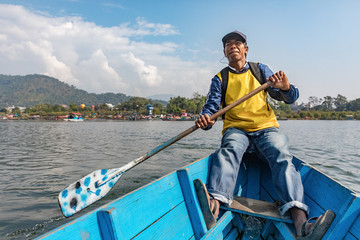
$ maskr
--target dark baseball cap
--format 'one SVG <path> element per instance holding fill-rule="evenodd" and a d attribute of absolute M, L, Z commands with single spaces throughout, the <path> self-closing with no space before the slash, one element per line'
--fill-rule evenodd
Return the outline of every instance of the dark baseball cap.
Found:
<path fill-rule="evenodd" d="M 223 45 L 225 48 L 225 45 L 228 39 L 232 37 L 234 37 L 239 38 L 242 42 L 246 43 L 247 42 L 246 37 L 246 35 L 236 30 L 227 34 L 222 38 Z"/>

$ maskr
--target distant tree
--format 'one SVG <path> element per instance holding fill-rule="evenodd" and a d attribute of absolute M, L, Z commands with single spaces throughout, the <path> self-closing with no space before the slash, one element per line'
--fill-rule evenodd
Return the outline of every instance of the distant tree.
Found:
<path fill-rule="evenodd" d="M 196 110 L 193 112 L 196 114 L 200 114 L 204 105 L 206 100 L 206 96 L 201 96 L 200 94 L 196 93 L 194 93 L 192 101 L 193 100 L 195 102 L 196 106 Z"/>
<path fill-rule="evenodd" d="M 325 96 L 323 101 L 321 105 L 323 110 L 327 110 L 330 111 L 334 109 L 334 99 L 330 96 Z"/>
<path fill-rule="evenodd" d="M 52 106 L 49 104 L 36 104 L 35 106 L 29 109 L 26 109 L 26 112 L 31 113 L 41 114 L 42 113 L 48 113 L 53 111 Z"/>
<path fill-rule="evenodd" d="M 308 116 L 307 113 L 307 111 L 303 111 L 299 112 L 299 114 L 300 118 L 304 118 Z"/>
<path fill-rule="evenodd" d="M 304 117 L 309 117 L 310 119 L 314 119 L 315 117 L 315 113 L 311 112 L 312 111 L 307 111 L 306 116 Z"/>
<path fill-rule="evenodd" d="M 314 96 L 310 96 L 308 100 L 309 100 L 309 102 L 313 107 L 317 106 L 321 104 L 322 100 L 321 98 L 319 99 L 318 97 Z"/>
<path fill-rule="evenodd" d="M 192 99 L 195 103 L 196 104 L 200 102 L 202 98 L 202 94 L 201 96 L 198 92 L 194 92 L 192 96 Z"/>
<path fill-rule="evenodd" d="M 354 119 L 359 120 L 360 120 L 360 111 L 358 111 L 354 113 Z"/>
<path fill-rule="evenodd" d="M 360 111 L 360 98 L 353 100 L 348 103 L 347 105 L 347 109 L 351 111 Z"/>
<path fill-rule="evenodd" d="M 134 97 L 129 100 L 130 101 L 125 102 L 118 106 L 119 109 L 125 111 L 137 111 L 137 112 L 141 110 L 145 110 L 147 104 L 152 104 L 152 102 L 148 99 L 140 97 Z"/>
<path fill-rule="evenodd" d="M 283 102 L 278 102 L 278 110 L 283 111 L 283 112 L 289 114 L 287 113 L 291 113 L 291 109 L 290 105 Z"/>
<path fill-rule="evenodd" d="M 164 113 L 164 105 L 163 105 L 160 103 L 154 103 L 153 107 L 154 107 L 153 111 L 153 115 L 159 115 L 163 113 Z"/>
<path fill-rule="evenodd" d="M 298 113 L 294 113 L 293 115 L 293 119 L 294 117 L 295 119 L 300 118 L 300 115 Z"/>
<path fill-rule="evenodd" d="M 64 107 L 60 105 L 54 105 L 52 108 L 54 112 L 59 112 L 66 111 L 65 107 Z"/>
<path fill-rule="evenodd" d="M 174 98 L 171 98 L 167 106 L 167 112 L 173 114 L 181 114 L 183 109 L 186 109 L 186 105 L 187 103 L 186 98 L 178 96 L 179 97 Z"/>
<path fill-rule="evenodd" d="M 195 110 L 191 112 L 198 114 L 201 112 L 202 106 L 203 106 L 205 101 L 203 103 L 203 96 L 201 96 L 198 92 L 194 92 L 191 101 L 192 99 L 192 101 L 195 105 Z"/>
<path fill-rule="evenodd" d="M 334 104 L 336 108 L 336 111 L 342 111 L 346 110 L 346 107 L 348 102 L 346 97 L 342 95 L 338 94 L 336 98 L 334 98 Z"/>
<path fill-rule="evenodd" d="M 200 103 L 199 102 L 200 105 L 198 105 L 198 111 L 197 113 L 201 113 L 202 108 L 205 104 L 207 96 L 206 98 L 206 96 L 202 96 L 202 99 Z M 199 107 L 200 106 L 200 109 Z"/>
<path fill-rule="evenodd" d="M 75 112 L 79 111 L 79 106 L 78 105 L 74 103 L 70 103 L 69 108 L 70 111 Z"/>
<path fill-rule="evenodd" d="M 194 101 L 188 100 L 186 104 L 185 110 L 187 111 L 185 112 L 191 113 L 195 113 L 197 109 L 196 103 Z"/>
<path fill-rule="evenodd" d="M 19 107 L 15 107 L 12 111 L 13 114 L 21 114 L 21 111 Z"/>
<path fill-rule="evenodd" d="M 186 106 L 186 102 L 187 102 L 185 97 L 181 97 L 179 96 L 175 98 L 171 98 L 169 102 L 169 104 L 172 104 L 177 106 L 181 108 L 185 108 Z"/>
<path fill-rule="evenodd" d="M 321 120 L 326 120 L 330 119 L 330 112 L 321 112 L 320 117 Z"/>
<path fill-rule="evenodd" d="M 99 104 L 96 108 L 96 110 L 102 112 L 106 112 L 110 110 L 108 105 L 104 103 L 105 104 Z"/>

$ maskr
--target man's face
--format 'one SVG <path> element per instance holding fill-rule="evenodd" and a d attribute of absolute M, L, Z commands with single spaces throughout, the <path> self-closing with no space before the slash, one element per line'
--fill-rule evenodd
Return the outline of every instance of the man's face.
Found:
<path fill-rule="evenodd" d="M 236 38 L 229 38 L 225 44 L 224 53 L 227 58 L 228 58 L 229 62 L 235 62 L 246 59 L 246 55 L 248 52 L 248 46 L 241 41 L 240 39 Z"/>

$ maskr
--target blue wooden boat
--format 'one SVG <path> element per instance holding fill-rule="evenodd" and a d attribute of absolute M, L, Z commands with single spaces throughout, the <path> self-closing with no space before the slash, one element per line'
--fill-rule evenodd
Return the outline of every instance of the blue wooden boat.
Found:
<path fill-rule="evenodd" d="M 269 167 L 252 155 L 246 155 L 242 164 L 236 189 L 234 202 L 229 208 L 222 207 L 217 224 L 207 231 L 194 188 L 193 180 L 200 179 L 206 183 L 208 179 L 209 168 L 212 161 L 210 156 L 199 160 L 181 169 L 171 173 L 145 186 L 115 200 L 60 227 L 38 238 L 39 239 L 168 239 L 274 239 L 295 239 L 295 231 L 291 219 L 278 216 L 277 210 L 277 197 L 272 182 Z M 294 157 L 293 162 L 300 173 L 304 184 L 305 196 L 305 203 L 311 207 L 310 217 L 320 215 L 329 209 L 335 212 L 336 216 L 332 224 L 323 239 L 344 239 L 351 240 L 360 239 L 360 200 L 358 195 L 313 167 Z"/>
<path fill-rule="evenodd" d="M 269 167 L 252 155 L 245 155 L 242 164 L 234 193 L 235 198 L 231 206 L 222 208 L 215 226 L 207 230 L 195 191 L 193 181 L 198 178 L 204 182 L 208 182 L 209 169 L 212 164 L 212 157 L 206 157 L 159 179 L 143 187 L 78 218 L 38 238 L 39 239 L 165 239 L 244 239 L 263 239 L 272 240 L 295 239 L 295 231 L 290 217 L 281 217 L 278 213 L 277 195 L 274 188 Z M 337 214 L 335 218 L 323 239 L 337 240 L 342 239 L 353 240 L 360 239 L 360 201 L 358 195 L 311 166 L 294 157 L 294 165 L 301 175 L 305 193 L 305 203 L 311 208 L 310 217 L 322 215 L 326 210 L 331 210 Z M 193 126 L 142 156 L 130 162 L 121 168 L 97 170 L 72 184 L 61 192 L 58 199 L 62 211 L 65 216 L 70 216 L 80 210 L 103 197 L 119 179 L 123 173 L 196 130 L 198 126 Z M 211 120 L 215 119 L 242 102 L 268 87 L 271 83 L 267 82 L 251 92 L 212 115 Z"/>
<path fill-rule="evenodd" d="M 77 122 L 84 121 L 84 120 L 81 114 L 79 113 L 73 113 L 75 112 L 71 113 L 70 114 L 68 117 L 68 118 L 62 120 L 72 122 Z"/>

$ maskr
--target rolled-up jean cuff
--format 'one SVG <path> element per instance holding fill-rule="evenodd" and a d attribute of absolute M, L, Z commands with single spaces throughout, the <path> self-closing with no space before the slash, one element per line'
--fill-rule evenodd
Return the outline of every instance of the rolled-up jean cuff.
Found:
<path fill-rule="evenodd" d="M 309 212 L 310 210 L 308 206 L 303 203 L 302 203 L 298 201 L 293 201 L 288 203 L 287 203 L 280 207 L 278 210 L 280 214 L 281 215 L 283 216 L 288 210 L 294 207 L 304 210 L 306 212 L 307 216 L 309 216 Z"/>
<path fill-rule="evenodd" d="M 211 196 L 212 197 L 217 200 L 224 204 L 224 205 L 229 206 L 231 205 L 232 201 L 233 200 L 226 197 L 221 194 L 211 192 L 210 194 Z"/>

